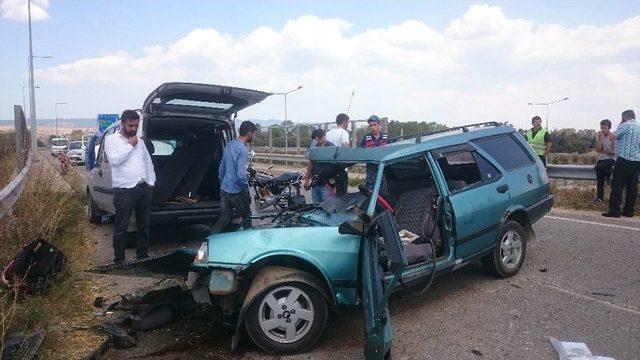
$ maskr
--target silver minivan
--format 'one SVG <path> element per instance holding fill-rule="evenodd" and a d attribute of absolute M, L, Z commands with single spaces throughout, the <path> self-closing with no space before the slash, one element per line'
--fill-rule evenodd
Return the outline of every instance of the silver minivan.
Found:
<path fill-rule="evenodd" d="M 157 178 L 152 199 L 151 224 L 186 223 L 206 223 L 215 220 L 219 214 L 220 186 L 218 179 L 218 169 L 225 143 L 235 138 L 235 120 L 238 111 L 264 100 L 272 93 L 233 87 L 193 83 L 165 83 L 153 91 L 146 99 L 141 110 L 141 123 L 137 134 L 144 140 L 151 156 Z M 89 221 L 96 222 L 100 220 L 101 215 L 114 213 L 112 190 L 111 169 L 102 145 L 105 137 L 119 130 L 119 121 L 107 128 L 96 141 L 98 147 L 95 165 L 87 175 L 87 191 L 89 206 Z"/>

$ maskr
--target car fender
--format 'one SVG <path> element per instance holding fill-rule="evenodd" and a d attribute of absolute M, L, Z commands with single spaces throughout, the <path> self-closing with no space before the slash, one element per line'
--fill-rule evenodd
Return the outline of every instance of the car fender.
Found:
<path fill-rule="evenodd" d="M 246 311 L 256 298 L 266 291 L 269 287 L 275 284 L 285 283 L 294 281 L 303 283 L 318 289 L 325 297 L 330 304 L 329 294 L 326 294 L 325 287 L 320 280 L 314 277 L 307 272 L 298 269 L 278 266 L 266 266 L 259 271 L 253 280 L 251 285 L 248 290 L 238 317 L 235 334 L 232 338 L 232 351 L 236 348 L 238 344 L 240 332 L 240 327 L 243 322 Z"/>
<path fill-rule="evenodd" d="M 502 214 L 500 226 L 502 226 L 510 219 L 512 219 L 520 224 L 523 228 L 525 232 L 526 242 L 536 241 L 536 237 L 535 233 L 532 228 L 531 223 L 528 217 L 526 209 L 520 205 L 512 205 L 507 208 L 507 210 Z"/>

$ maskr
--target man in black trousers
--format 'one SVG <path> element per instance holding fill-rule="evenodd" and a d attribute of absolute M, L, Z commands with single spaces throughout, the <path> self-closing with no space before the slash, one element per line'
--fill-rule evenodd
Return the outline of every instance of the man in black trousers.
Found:
<path fill-rule="evenodd" d="M 107 136 L 105 140 L 105 153 L 111 167 L 113 202 L 115 209 L 115 229 L 113 237 L 114 256 L 114 263 L 119 264 L 125 262 L 125 245 L 129 221 L 132 212 L 135 212 L 137 230 L 136 254 L 138 259 L 143 259 L 148 257 L 150 210 L 153 188 L 156 178 L 150 155 L 143 141 L 136 136 L 140 119 L 138 113 L 132 110 L 125 110 L 121 116 L 121 126 L 119 131 Z"/>

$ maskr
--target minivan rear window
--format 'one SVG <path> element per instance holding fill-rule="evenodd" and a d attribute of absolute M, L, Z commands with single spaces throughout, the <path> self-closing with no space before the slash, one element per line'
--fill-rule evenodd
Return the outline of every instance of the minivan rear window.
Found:
<path fill-rule="evenodd" d="M 226 110 L 232 107 L 234 105 L 230 103 L 209 102 L 193 100 L 181 99 L 175 98 L 177 99 L 172 99 L 166 102 L 166 104 L 171 105 L 190 106 L 197 107 L 201 107 L 219 110 Z"/>
<path fill-rule="evenodd" d="M 510 135 L 506 134 L 500 136 L 475 140 L 473 142 L 480 148 L 488 153 L 492 157 L 507 171 L 519 168 L 533 163 L 533 159 L 529 156 L 518 142 Z"/>

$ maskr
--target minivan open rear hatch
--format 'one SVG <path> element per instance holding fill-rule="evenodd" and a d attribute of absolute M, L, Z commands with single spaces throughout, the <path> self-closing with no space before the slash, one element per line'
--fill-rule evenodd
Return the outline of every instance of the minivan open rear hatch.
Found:
<path fill-rule="evenodd" d="M 180 116 L 217 118 L 224 117 L 229 118 L 233 113 L 264 100 L 270 93 L 254 90 L 234 87 L 195 83 L 164 83 L 152 92 L 145 101 L 142 110 L 143 114 L 170 116 Z"/>

